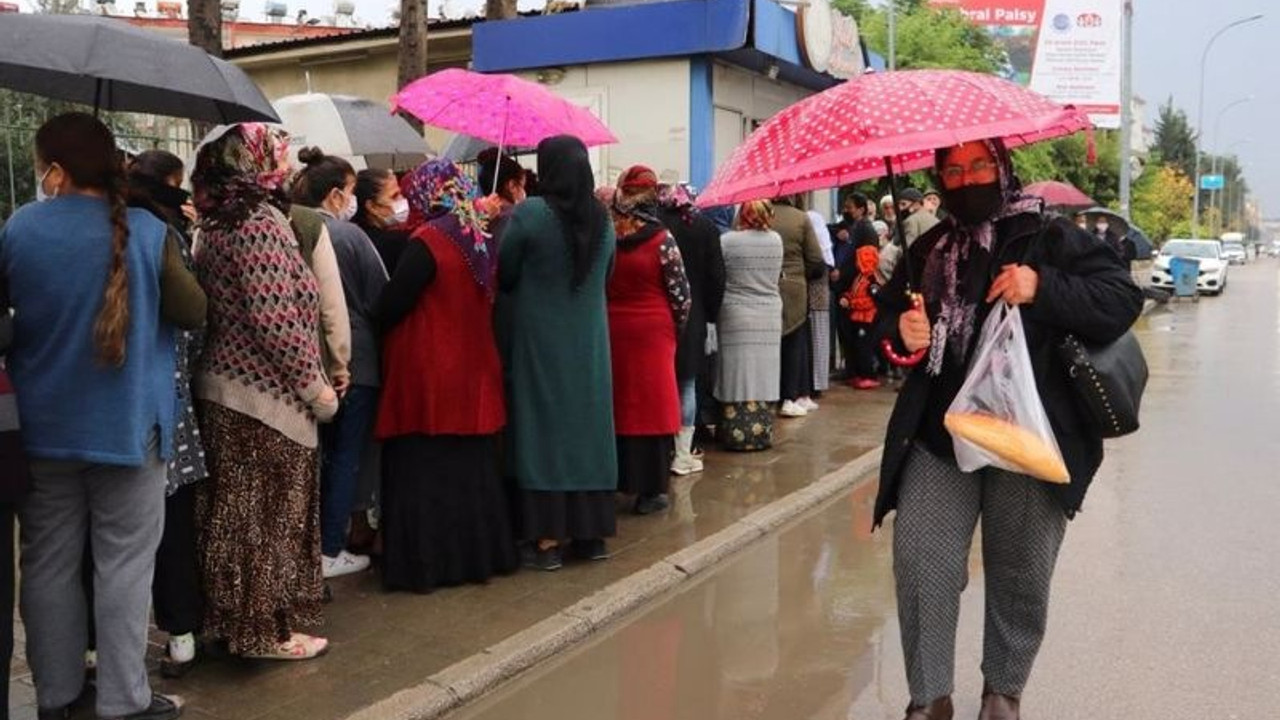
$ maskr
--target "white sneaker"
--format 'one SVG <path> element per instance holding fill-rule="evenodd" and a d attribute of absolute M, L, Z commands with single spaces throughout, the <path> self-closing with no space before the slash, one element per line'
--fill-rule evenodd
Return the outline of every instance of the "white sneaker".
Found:
<path fill-rule="evenodd" d="M 811 397 L 804 397 L 795 402 L 806 410 L 806 411 L 811 412 L 818 410 L 820 406 Z"/>
<path fill-rule="evenodd" d="M 791 418 L 798 418 L 806 416 L 808 412 L 805 407 L 794 401 L 788 400 L 783 403 L 779 413 L 782 417 Z"/>
<path fill-rule="evenodd" d="M 322 573 L 324 578 L 328 579 L 347 575 L 362 572 L 370 566 L 370 560 L 369 556 L 354 555 L 344 550 L 335 557 L 322 556 Z"/>
<path fill-rule="evenodd" d="M 691 456 L 678 458 L 674 461 L 671 467 L 671 473 L 680 476 L 685 476 L 695 473 L 703 472 L 704 468 L 702 460 L 695 458 Z"/>
<path fill-rule="evenodd" d="M 181 664 L 190 662 L 195 659 L 196 651 L 196 644 L 194 634 L 187 633 L 182 635 L 170 636 L 168 643 L 168 657 L 170 661 Z"/>

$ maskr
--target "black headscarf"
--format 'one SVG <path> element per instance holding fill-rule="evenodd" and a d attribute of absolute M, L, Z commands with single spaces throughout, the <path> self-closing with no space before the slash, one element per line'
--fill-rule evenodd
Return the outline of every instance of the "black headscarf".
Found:
<path fill-rule="evenodd" d="M 558 217 L 565 231 L 564 240 L 568 244 L 572 260 L 572 287 L 576 289 L 582 285 L 595 262 L 607 220 L 604 208 L 594 195 L 594 179 L 586 147 L 579 138 L 564 135 L 548 138 L 539 143 L 537 150 L 537 169 L 540 195 Z"/>

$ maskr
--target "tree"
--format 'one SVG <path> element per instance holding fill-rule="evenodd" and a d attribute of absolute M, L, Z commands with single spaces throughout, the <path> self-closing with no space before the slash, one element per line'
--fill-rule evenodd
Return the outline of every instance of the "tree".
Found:
<path fill-rule="evenodd" d="M 989 32 L 971 22 L 962 13 L 950 8 L 937 8 L 922 0 L 896 0 L 896 67 L 902 69 L 950 68 L 992 73 L 1005 64 L 1005 53 L 997 46 Z M 873 7 L 865 0 L 836 0 L 835 8 L 857 19 L 867 47 L 883 55 L 888 51 L 888 16 L 883 8 Z"/>
<path fill-rule="evenodd" d="M 1177 235 L 1189 235 L 1194 189 L 1190 179 L 1177 167 L 1170 165 L 1159 165 L 1144 172 L 1135 185 L 1131 212 L 1134 222 L 1145 231 L 1154 242 L 1161 242 Z"/>
<path fill-rule="evenodd" d="M 427 74 L 428 66 L 428 25 L 426 11 L 426 0 L 400 0 L 400 14 L 397 87 L 401 89 L 415 80 Z M 420 131 L 423 125 L 417 118 L 406 115 L 406 119 Z"/>
<path fill-rule="evenodd" d="M 222 40 L 222 22 L 221 5 L 219 0 L 188 0 L 188 39 L 191 44 L 201 48 L 214 57 L 222 57 L 223 53 Z"/>
<path fill-rule="evenodd" d="M 517 18 L 517 0 L 486 0 L 485 15 L 485 20 L 502 20 Z"/>
<path fill-rule="evenodd" d="M 1165 104 L 1161 106 L 1155 128 L 1155 144 L 1152 150 L 1165 163 L 1176 167 L 1189 179 L 1195 173 L 1196 146 L 1198 139 L 1198 134 L 1189 122 L 1184 111 L 1173 106 L 1173 100 L 1171 96 Z"/>

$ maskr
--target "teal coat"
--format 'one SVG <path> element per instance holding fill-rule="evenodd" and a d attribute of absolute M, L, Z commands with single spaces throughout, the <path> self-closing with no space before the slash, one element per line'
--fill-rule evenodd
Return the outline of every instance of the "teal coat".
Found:
<path fill-rule="evenodd" d="M 571 290 L 571 260 L 558 219 L 544 201 L 535 198 L 518 205 L 502 233 L 499 256 L 499 333 L 508 385 L 508 474 L 514 475 L 522 489 L 541 491 L 614 491 L 617 486 L 617 465 L 613 415 L 611 366 L 605 288 L 615 251 L 614 230 L 608 225 L 593 268 L 580 289 Z"/>

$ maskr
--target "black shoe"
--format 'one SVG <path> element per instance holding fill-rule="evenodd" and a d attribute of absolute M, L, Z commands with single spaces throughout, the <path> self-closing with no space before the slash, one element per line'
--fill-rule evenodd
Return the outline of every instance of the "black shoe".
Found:
<path fill-rule="evenodd" d="M 666 494 L 656 494 L 658 495 L 643 496 L 639 497 L 636 502 L 634 508 L 634 514 L 643 516 L 649 515 L 664 511 L 670 507 L 670 503 Z"/>
<path fill-rule="evenodd" d="M 196 657 L 189 661 L 185 662 L 177 662 L 168 657 L 167 652 L 160 662 L 160 673 L 163 678 L 168 679 L 180 679 L 186 676 L 195 665 L 200 655 L 198 650 Z"/>
<path fill-rule="evenodd" d="M 563 568 L 563 562 L 559 547 L 554 547 L 544 550 L 538 550 L 531 546 L 522 547 L 523 565 L 527 568 L 550 572 Z"/>
<path fill-rule="evenodd" d="M 38 709 L 37 714 L 38 720 L 67 720 L 70 716 L 70 706 L 56 709 Z"/>
<path fill-rule="evenodd" d="M 571 546 L 571 550 L 576 558 L 583 560 L 594 561 L 602 561 L 610 558 L 605 539 L 591 539 L 589 540 L 575 540 Z"/>
<path fill-rule="evenodd" d="M 182 707 L 176 699 L 170 696 L 153 693 L 151 703 L 147 708 L 141 711 L 124 716 L 121 720 L 175 720 L 182 716 Z"/>

